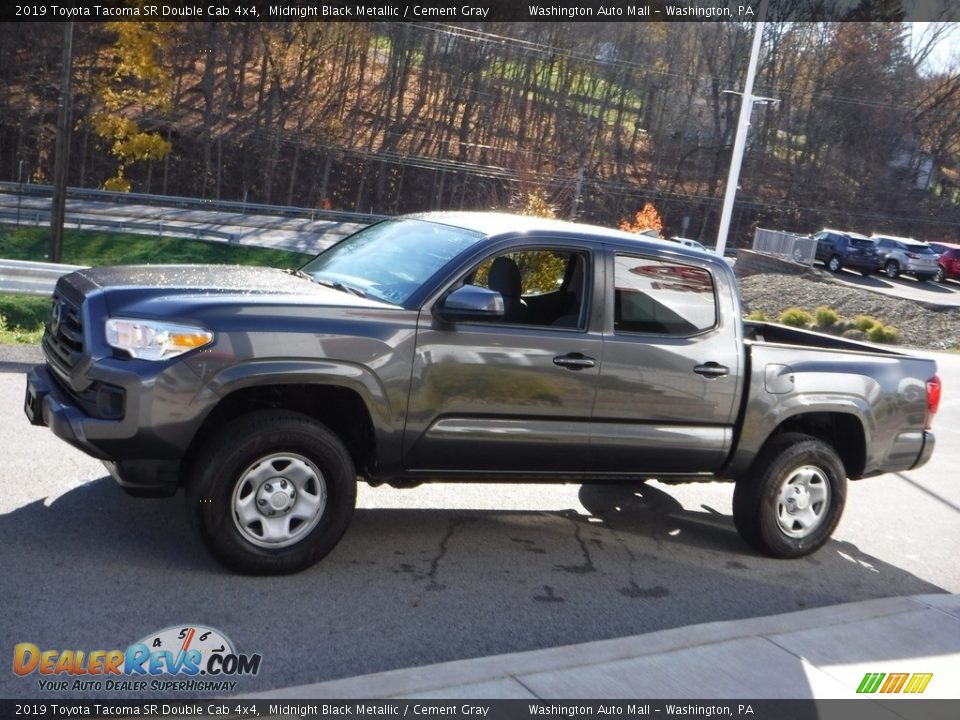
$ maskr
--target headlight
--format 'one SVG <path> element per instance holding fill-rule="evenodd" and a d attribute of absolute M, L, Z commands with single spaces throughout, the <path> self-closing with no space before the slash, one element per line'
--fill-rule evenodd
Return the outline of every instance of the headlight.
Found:
<path fill-rule="evenodd" d="M 214 337 L 213 333 L 200 327 L 158 321 L 122 318 L 111 318 L 106 321 L 105 329 L 107 342 L 111 347 L 128 352 L 132 357 L 149 360 L 161 360 L 174 357 L 194 349 L 202 347 L 212 342 Z"/>

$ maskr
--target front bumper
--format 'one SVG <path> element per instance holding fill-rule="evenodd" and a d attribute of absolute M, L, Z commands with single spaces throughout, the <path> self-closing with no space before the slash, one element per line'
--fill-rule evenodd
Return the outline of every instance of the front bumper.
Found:
<path fill-rule="evenodd" d="M 109 457 L 87 439 L 84 422 L 89 420 L 82 411 L 51 377 L 49 369 L 44 365 L 38 365 L 27 372 L 24 411 L 31 425 L 48 426 L 55 435 L 97 459 L 105 460 Z"/>
<path fill-rule="evenodd" d="M 131 374 L 122 384 L 129 400 L 124 418 L 104 419 L 94 417 L 56 380 L 48 366 L 39 364 L 27 372 L 24 405 L 24 411 L 31 424 L 49 427 L 56 436 L 94 458 L 102 460 L 112 476 L 123 487 L 135 490 L 139 494 L 169 495 L 175 492 L 179 483 L 180 461 L 189 446 L 201 419 L 201 414 L 193 415 L 187 422 L 182 410 L 174 423 L 165 397 L 158 397 L 156 378 L 139 386 L 132 381 L 138 377 Z M 110 378 L 116 381 L 121 376 L 114 372 Z"/>

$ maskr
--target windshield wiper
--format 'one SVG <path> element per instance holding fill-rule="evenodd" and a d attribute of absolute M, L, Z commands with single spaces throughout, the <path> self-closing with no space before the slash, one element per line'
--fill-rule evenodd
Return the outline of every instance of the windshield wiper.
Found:
<path fill-rule="evenodd" d="M 305 279 L 307 279 L 313 282 L 317 282 L 315 278 L 311 275 L 298 268 L 291 268 L 283 270 L 288 274 L 296 276 Z"/>
<path fill-rule="evenodd" d="M 360 297 L 366 298 L 369 296 L 363 290 L 343 284 L 342 282 L 323 279 L 311 278 L 312 279 L 319 284 L 328 287 Z"/>
<path fill-rule="evenodd" d="M 298 268 L 299 269 L 288 269 L 284 271 L 289 274 L 309 280 L 313 282 L 339 291 L 348 293 L 363 298 L 369 298 L 368 294 L 362 290 L 358 288 L 346 285 L 342 282 L 317 278 Z"/>

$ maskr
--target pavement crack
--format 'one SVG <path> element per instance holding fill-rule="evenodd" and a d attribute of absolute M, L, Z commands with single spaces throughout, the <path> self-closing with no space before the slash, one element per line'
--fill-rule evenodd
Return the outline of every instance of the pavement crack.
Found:
<path fill-rule="evenodd" d="M 553 587 L 544 584 L 544 594 L 538 595 L 534 595 L 533 599 L 538 602 L 559 603 L 565 602 L 565 599 L 556 595 Z"/>
<path fill-rule="evenodd" d="M 574 536 L 580 548 L 584 560 L 583 564 L 577 565 L 557 565 L 556 568 L 565 572 L 576 574 L 583 574 L 596 572 L 596 568 L 586 542 L 582 536 L 582 530 L 583 524 L 577 521 L 576 517 L 567 516 L 569 520 L 573 523 L 575 531 Z"/>
<path fill-rule="evenodd" d="M 437 578 L 441 564 L 447 554 L 450 540 L 460 527 L 472 519 L 461 517 L 454 517 L 450 521 L 444 534 L 439 540 L 436 554 L 429 560 L 429 568 L 425 574 L 428 581 L 427 586 L 413 604 L 416 608 L 423 599 L 425 592 L 441 591 L 446 589 L 446 585 L 438 582 Z"/>

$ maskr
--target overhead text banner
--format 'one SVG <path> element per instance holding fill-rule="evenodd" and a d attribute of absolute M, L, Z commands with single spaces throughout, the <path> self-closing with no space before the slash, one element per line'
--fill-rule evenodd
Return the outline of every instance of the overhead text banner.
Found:
<path fill-rule="evenodd" d="M 664 718 L 670 716 L 706 718 L 727 717 L 748 720 L 874 720 L 880 716 L 900 717 L 906 720 L 923 720 L 934 717 L 957 717 L 960 700 L 745 700 L 630 700 L 455 700 L 282 700 L 211 699 L 186 701 L 168 700 L 48 700 L 27 701 L 0 700 L 0 717 L 5 719 L 58 720 L 81 717 L 108 720 L 116 718 L 146 717 L 156 720 L 196 720 L 244 718 L 318 720 L 373 717 L 418 720 L 437 717 L 485 720 L 529 720 L 546 717 L 561 720 L 608 720 L 612 718 Z"/>
<path fill-rule="evenodd" d="M 0 21 L 53 21 L 184 20 L 269 22 L 305 20 L 320 21 L 494 22 L 605 21 L 647 21 L 666 22 L 719 21 L 750 22 L 759 19 L 760 0 L 592 0 L 541 2 L 518 0 L 396 0 L 374 1 L 339 0 L 260 2 L 253 0 L 226 2 L 150 2 L 146 0 L 87 0 L 83 2 L 64 1 L 8 4 L 0 10 Z M 816 3 L 797 0 L 770 0 L 766 20 L 771 22 L 942 21 L 960 21 L 960 4 L 934 0 L 895 0 L 888 2 L 853 2 L 849 0 L 822 0 Z"/>

